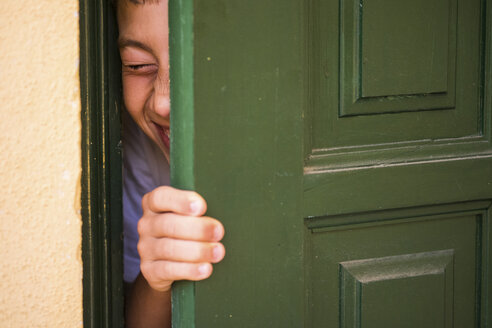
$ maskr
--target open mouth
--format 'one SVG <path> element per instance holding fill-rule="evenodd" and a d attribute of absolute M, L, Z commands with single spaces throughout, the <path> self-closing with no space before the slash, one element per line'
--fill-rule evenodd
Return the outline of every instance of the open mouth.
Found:
<path fill-rule="evenodd" d="M 155 124 L 156 127 L 160 137 L 164 145 L 167 149 L 170 149 L 170 129 L 159 125 L 157 124 Z"/>

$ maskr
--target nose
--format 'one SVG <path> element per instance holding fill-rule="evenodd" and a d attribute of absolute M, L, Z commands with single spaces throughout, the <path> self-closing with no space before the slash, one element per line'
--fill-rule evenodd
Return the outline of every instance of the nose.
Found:
<path fill-rule="evenodd" d="M 152 103 L 154 112 L 162 117 L 168 118 L 170 111 L 170 95 L 169 80 L 168 75 L 164 77 L 157 77 L 154 83 L 154 87 L 153 98 Z"/>

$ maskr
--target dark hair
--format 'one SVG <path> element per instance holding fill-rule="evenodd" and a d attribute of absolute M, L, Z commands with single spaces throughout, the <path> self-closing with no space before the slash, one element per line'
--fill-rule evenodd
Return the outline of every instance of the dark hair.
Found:
<path fill-rule="evenodd" d="M 111 2 L 115 9 L 117 8 L 118 4 L 119 3 L 123 1 L 124 2 L 130 2 L 134 4 L 138 4 L 153 3 L 158 3 L 161 1 L 159 0 L 111 0 Z"/>

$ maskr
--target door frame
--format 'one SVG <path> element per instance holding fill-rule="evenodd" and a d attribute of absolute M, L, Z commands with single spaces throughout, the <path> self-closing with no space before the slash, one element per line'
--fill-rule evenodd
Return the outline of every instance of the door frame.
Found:
<path fill-rule="evenodd" d="M 121 130 L 120 118 L 121 100 L 120 61 L 117 49 L 117 30 L 115 17 L 109 1 L 99 0 L 79 0 L 80 48 L 80 81 L 82 109 L 81 114 L 82 129 L 81 134 L 82 162 L 81 191 L 83 286 L 83 319 L 84 327 L 124 327 L 124 320 L 122 241 L 122 208 L 121 195 L 122 191 Z"/>

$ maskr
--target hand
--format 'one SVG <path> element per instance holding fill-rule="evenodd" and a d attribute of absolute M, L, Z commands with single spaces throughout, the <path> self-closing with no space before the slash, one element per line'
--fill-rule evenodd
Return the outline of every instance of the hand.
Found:
<path fill-rule="evenodd" d="M 206 201 L 195 192 L 179 190 L 168 186 L 163 186 L 155 189 L 143 197 L 142 201 L 143 215 L 138 224 L 139 241 L 138 250 L 141 260 L 141 272 L 151 287 L 158 291 L 169 291 L 174 280 L 191 280 L 195 281 L 207 278 L 212 274 L 212 264 L 221 261 L 225 255 L 225 247 L 219 242 L 224 236 L 224 226 L 216 219 L 202 216 L 206 211 Z"/>

